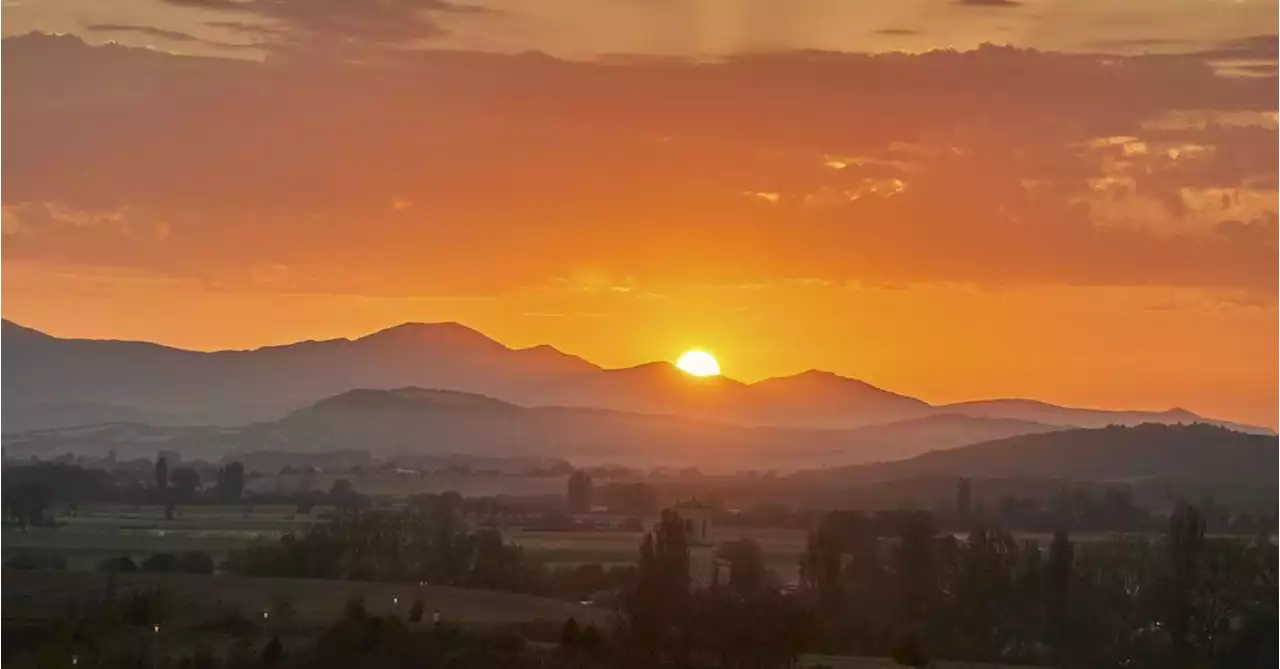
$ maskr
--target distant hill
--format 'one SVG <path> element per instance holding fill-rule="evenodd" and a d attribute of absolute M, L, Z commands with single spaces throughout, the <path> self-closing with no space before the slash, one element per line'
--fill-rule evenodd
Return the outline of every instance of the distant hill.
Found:
<path fill-rule="evenodd" d="M 240 424 L 274 419 L 317 400 L 355 388 L 390 389 L 413 386 L 480 394 L 526 406 L 591 407 L 754 426 L 848 429 L 944 415 L 960 416 L 1059 427 L 1117 424 L 1216 422 L 1185 411 L 1125 412 L 1060 407 L 1030 400 L 992 400 L 937 406 L 860 381 L 817 370 L 747 384 L 725 377 L 693 377 L 662 361 L 623 369 L 605 369 L 545 345 L 515 350 L 457 323 L 404 324 L 355 339 L 312 341 L 248 350 L 197 352 L 141 342 L 57 338 L 4 320 L 3 327 L 3 423 L 6 433 L 117 420 L 163 425 Z M 967 443 L 996 435 L 979 429 L 966 437 L 949 438 L 950 443 Z M 1232 426 L 1249 431 L 1268 432 L 1263 428 Z M 914 453 L 908 444 L 898 456 Z"/>
<path fill-rule="evenodd" d="M 1111 425 L 1135 425 L 1145 423 L 1186 424 L 1206 422 L 1240 431 L 1265 434 L 1271 432 L 1263 428 L 1224 421 L 1206 419 L 1185 409 L 1177 408 L 1159 412 L 1143 411 L 1117 411 L 1064 407 L 1034 400 L 1016 399 L 998 399 L 961 402 L 937 406 L 934 410 L 978 417 L 1023 420 L 1050 425 L 1084 427 L 1105 427 Z"/>
<path fill-rule="evenodd" d="M 741 426 L 670 416 L 570 407 L 524 407 L 480 395 L 412 387 L 390 390 L 354 390 L 329 397 L 277 420 L 240 427 L 160 427 L 130 422 L 5 434 L 3 442 L 5 457 L 50 456 L 68 452 L 102 454 L 114 449 L 120 458 L 153 457 L 158 450 L 175 450 L 186 456 L 217 460 L 228 454 L 258 451 L 329 452 L 364 450 L 379 454 L 428 455 L 463 453 L 473 456 L 565 458 L 578 464 L 695 465 L 714 471 L 835 465 L 872 461 L 971 443 L 975 435 L 990 437 L 1056 429 L 1024 422 L 959 416 L 934 416 L 848 430 L 828 430 Z"/>
<path fill-rule="evenodd" d="M 4 429 L 8 432 L 95 422 L 97 411 L 78 416 L 64 410 L 51 421 L 52 407 L 106 405 L 133 409 L 132 419 L 172 425 L 214 423 L 233 425 L 275 418 L 318 399 L 354 388 L 389 388 L 418 385 L 481 393 L 497 388 L 502 396 L 518 396 L 530 389 L 564 377 L 600 371 L 594 364 L 546 346 L 512 350 L 472 329 L 452 323 L 402 325 L 359 338 L 312 341 L 240 351 L 195 352 L 140 342 L 55 338 L 4 320 L 2 332 Z"/>
<path fill-rule="evenodd" d="M 945 450 L 938 450 L 904 460 L 797 473 L 796 477 L 854 485 L 931 477 L 1028 478 L 1140 483 L 1157 482 L 1275 486 L 1280 453 L 1276 436 L 1246 434 L 1206 424 L 1182 425 L 1143 424 L 1136 426 L 1062 430 L 1016 436 Z"/>

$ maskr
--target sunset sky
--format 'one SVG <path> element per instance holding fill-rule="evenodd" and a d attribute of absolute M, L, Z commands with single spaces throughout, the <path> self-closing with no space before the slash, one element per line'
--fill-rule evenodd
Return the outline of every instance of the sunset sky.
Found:
<path fill-rule="evenodd" d="M 142 339 L 205 350 L 364 334 L 405 321 L 461 321 L 513 347 L 547 343 L 610 367 L 671 359 L 692 346 L 715 352 L 726 375 L 748 381 L 820 367 L 933 402 L 996 397 L 1030 397 L 1070 405 L 1142 409 L 1187 408 L 1210 416 L 1277 426 L 1277 5 L 1273 0 L 953 1 L 557 0 L 535 3 L 428 0 L 4 0 L 3 316 L 56 335 Z"/>

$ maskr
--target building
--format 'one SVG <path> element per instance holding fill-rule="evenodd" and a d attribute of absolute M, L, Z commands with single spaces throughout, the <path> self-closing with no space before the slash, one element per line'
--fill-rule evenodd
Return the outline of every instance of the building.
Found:
<path fill-rule="evenodd" d="M 687 542 L 691 545 L 707 545 L 711 543 L 713 508 L 708 504 L 694 500 L 679 502 L 675 505 L 674 510 L 683 522 Z"/>

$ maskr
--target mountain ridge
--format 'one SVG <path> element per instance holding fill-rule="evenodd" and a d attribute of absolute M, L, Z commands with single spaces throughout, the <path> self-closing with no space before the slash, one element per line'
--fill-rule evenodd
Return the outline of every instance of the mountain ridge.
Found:
<path fill-rule="evenodd" d="M 847 485 L 939 476 L 987 478 L 1038 478 L 1108 482 L 1159 481 L 1275 486 L 1274 472 L 1280 464 L 1280 450 L 1274 436 L 1249 434 L 1210 424 L 1172 425 L 1148 423 L 1135 426 L 1110 426 L 1102 428 L 1080 428 L 1016 435 L 945 449 L 936 449 L 900 460 L 798 472 L 792 476 L 816 481 L 837 479 Z M 1213 458 L 1203 457 L 1207 450 L 1215 453 Z"/>
<path fill-rule="evenodd" d="M 577 463 L 679 464 L 715 471 L 732 471 L 732 467 L 797 469 L 807 466 L 841 466 L 973 443 L 973 435 L 1002 436 L 1054 429 L 964 416 L 958 426 L 954 417 L 938 416 L 849 430 L 818 430 L 799 427 L 755 427 L 705 421 L 688 417 L 626 412 L 587 407 L 528 407 L 461 391 L 417 388 L 388 389 L 357 389 L 319 400 L 279 419 L 238 427 L 159 427 L 141 422 L 113 422 L 0 436 L 0 443 L 12 457 L 50 457 L 67 453 L 103 454 L 114 449 L 122 458 L 151 457 L 158 450 L 174 450 L 186 457 L 216 459 L 250 452 L 328 453 L 361 450 L 380 455 L 438 455 L 462 453 L 492 457 L 557 457 Z"/>
<path fill-rule="evenodd" d="M 1267 434 L 1268 429 L 1205 418 L 1184 410 L 1124 411 L 1062 407 L 1037 400 L 999 399 L 936 405 L 865 382 L 818 369 L 746 383 L 727 377 L 691 377 L 664 360 L 620 368 L 605 368 L 546 344 L 514 349 L 458 322 L 405 323 L 352 338 L 312 340 L 247 349 L 198 351 L 139 341 L 59 338 L 4 318 L 4 415 L 7 432 L 76 423 L 76 407 L 97 407 L 94 416 L 140 418 L 168 424 L 240 424 L 277 418 L 317 400 L 357 388 L 390 389 L 414 386 L 480 394 L 525 406 L 593 407 L 755 426 L 849 429 L 941 414 L 959 414 L 1064 427 L 1153 422 L 1209 422 Z"/>

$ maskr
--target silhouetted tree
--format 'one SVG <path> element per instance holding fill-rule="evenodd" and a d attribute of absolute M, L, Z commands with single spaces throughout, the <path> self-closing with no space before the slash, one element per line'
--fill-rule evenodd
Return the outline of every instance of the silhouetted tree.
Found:
<path fill-rule="evenodd" d="M 5 513 L 17 522 L 19 528 L 44 525 L 44 513 L 52 501 L 52 488 L 43 481 L 24 479 L 7 483 L 3 489 L 4 505 Z"/>
<path fill-rule="evenodd" d="M 178 500 L 183 501 L 190 501 L 195 495 L 200 485 L 200 478 L 199 474 L 195 469 L 189 468 L 177 468 L 171 473 L 170 478 L 171 486 Z"/>
<path fill-rule="evenodd" d="M 283 651 L 282 643 L 278 634 L 274 634 L 269 641 L 264 647 L 261 656 L 264 666 L 269 667 L 273 667 L 277 665 L 281 658 Z"/>
<path fill-rule="evenodd" d="M 1173 647 L 1175 666 L 1184 669 L 1193 666 L 1195 660 L 1191 634 L 1191 628 L 1205 542 L 1205 523 L 1197 508 L 1181 503 L 1170 517 L 1167 542 L 1170 567 L 1167 587 L 1169 632 Z"/>
<path fill-rule="evenodd" d="M 243 495 L 245 478 L 244 465 L 240 462 L 234 461 L 220 468 L 218 475 L 217 486 L 219 496 L 228 500 L 239 500 Z"/>
<path fill-rule="evenodd" d="M 968 522 L 971 517 L 971 486 L 969 478 L 961 478 L 957 484 L 956 499 L 956 513 L 959 519 L 963 522 Z"/>
<path fill-rule="evenodd" d="M 752 539 L 744 539 L 722 543 L 716 550 L 714 556 L 729 564 L 728 584 L 730 591 L 743 596 L 757 593 L 765 587 L 770 574 L 765 565 L 764 554 L 759 545 Z"/>
<path fill-rule="evenodd" d="M 642 539 L 636 586 L 629 599 L 628 610 L 632 633 L 639 649 L 654 657 L 665 648 L 680 647 L 682 642 L 678 638 L 680 614 L 684 611 L 688 601 L 690 580 L 689 553 L 683 522 L 675 511 L 666 508 L 662 513 L 659 523 Z"/>
<path fill-rule="evenodd" d="M 930 661 L 923 649 L 919 636 L 914 633 L 908 633 L 892 648 L 891 656 L 895 663 L 901 666 L 917 668 L 927 667 Z"/>
<path fill-rule="evenodd" d="M 1047 632 L 1047 641 L 1058 664 L 1064 664 L 1070 642 L 1069 635 L 1069 624 L 1074 558 L 1074 548 L 1065 529 L 1054 532 L 1054 538 L 1050 548 L 1046 569 L 1045 601 Z"/>
<path fill-rule="evenodd" d="M 121 557 L 108 558 L 99 563 L 97 567 L 98 571 L 111 573 L 116 572 L 132 573 L 137 571 L 137 566 L 128 556 L 119 556 Z"/>
<path fill-rule="evenodd" d="M 897 531 L 899 542 L 896 557 L 896 594 L 900 619 L 907 629 L 919 629 L 924 622 L 926 614 L 933 608 L 938 591 L 938 584 L 933 543 L 936 532 L 931 517 L 926 512 L 901 512 L 895 520 L 899 527 Z"/>
<path fill-rule="evenodd" d="M 572 473 L 568 480 L 567 498 L 569 511 L 573 513 L 589 513 L 592 507 L 593 485 L 591 477 L 584 471 L 579 470 Z"/>
<path fill-rule="evenodd" d="M 348 496 L 355 492 L 354 486 L 350 480 L 345 478 L 338 478 L 332 484 L 329 493 L 331 497 L 336 499 Z"/>
<path fill-rule="evenodd" d="M 569 617 L 562 627 L 560 633 L 560 644 L 563 649 L 570 650 L 577 646 L 580 634 L 579 626 L 575 618 Z"/>
<path fill-rule="evenodd" d="M 167 459 L 163 456 L 159 456 L 156 461 L 154 468 L 154 473 L 155 489 L 162 491 L 168 489 L 169 477 L 169 471 Z"/>
<path fill-rule="evenodd" d="M 424 613 L 424 603 L 422 599 L 418 598 L 413 601 L 407 618 L 410 623 L 417 623 L 421 621 Z"/>

